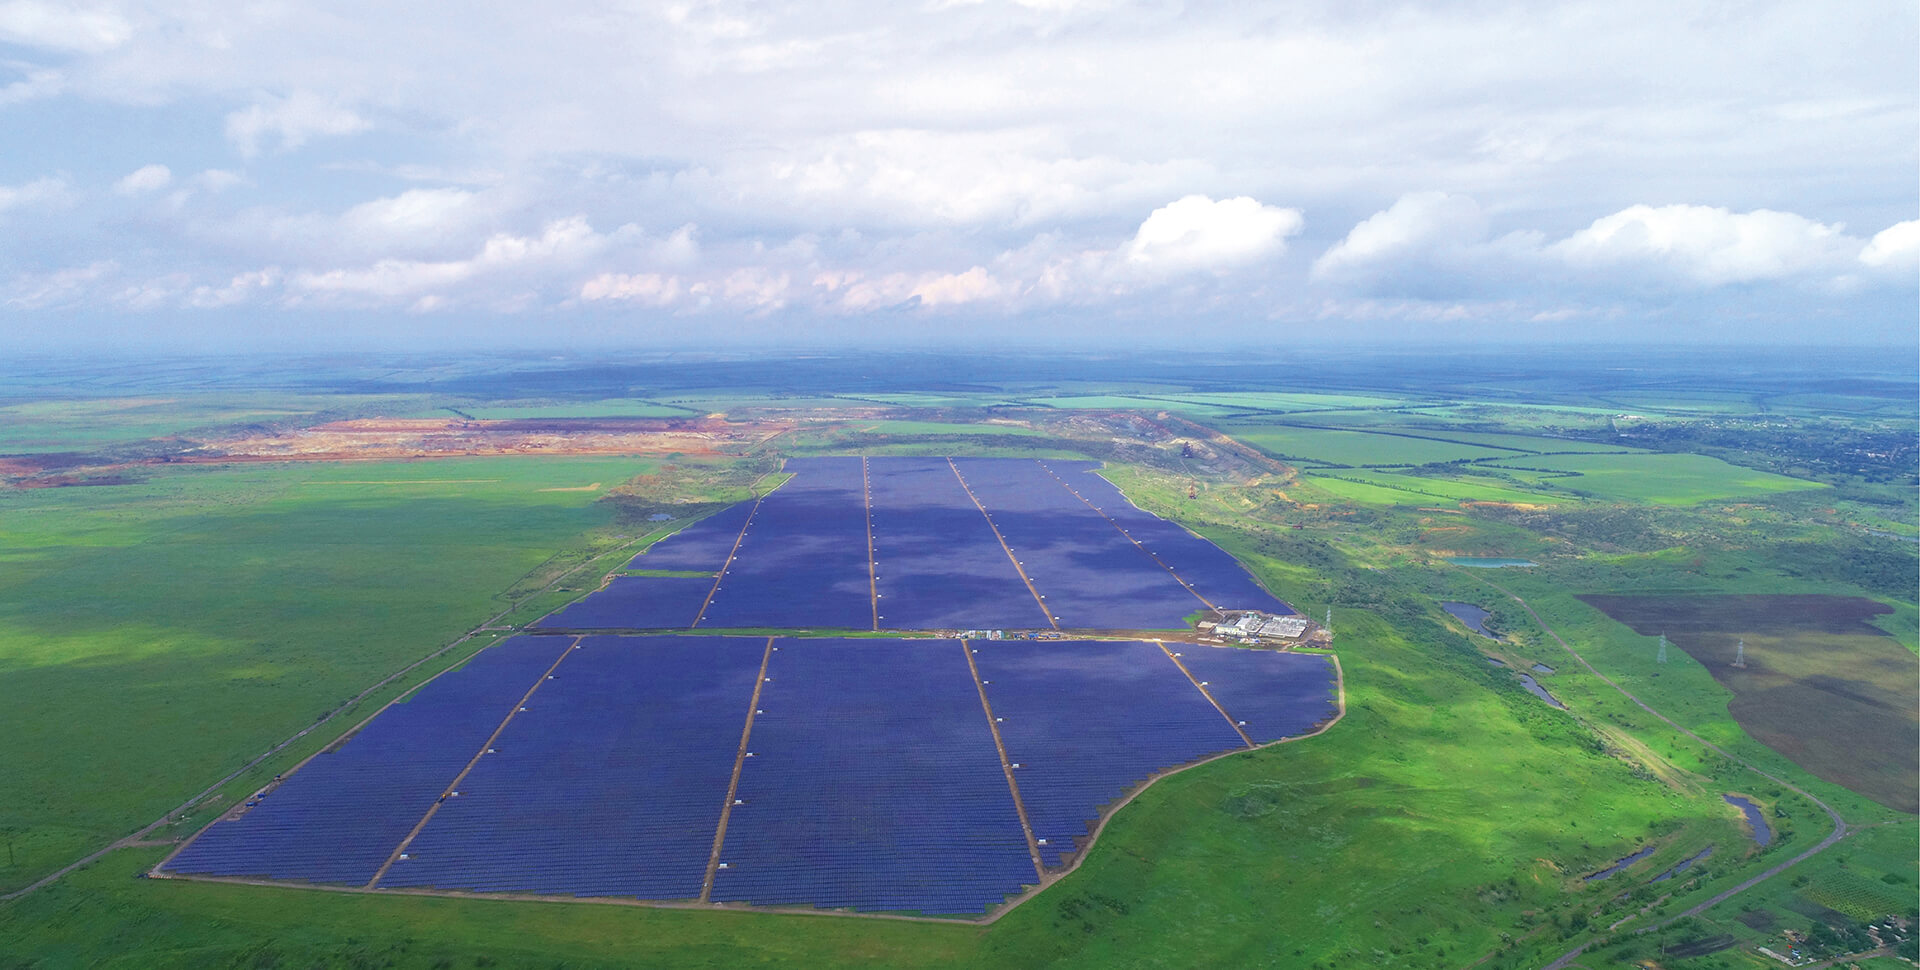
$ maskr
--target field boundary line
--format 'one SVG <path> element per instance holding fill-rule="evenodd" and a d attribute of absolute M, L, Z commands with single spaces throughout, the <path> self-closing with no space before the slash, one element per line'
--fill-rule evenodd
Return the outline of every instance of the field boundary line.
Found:
<path fill-rule="evenodd" d="M 1181 672 L 1204 698 L 1216 709 L 1249 748 L 1256 747 L 1239 722 L 1230 715 L 1223 706 L 1207 689 L 1207 685 L 1199 681 L 1175 653 L 1170 650 L 1163 641 L 1157 639 L 1152 641 Z"/>
<path fill-rule="evenodd" d="M 525 710 L 524 706 L 567 658 L 577 649 L 583 637 L 573 637 L 554 661 L 518 700 L 465 766 L 443 789 L 441 794 L 394 849 L 365 886 L 370 889 L 378 888 L 378 884 L 449 797 L 456 797 L 458 786 L 488 752 L 518 713 Z"/>
<path fill-rule="evenodd" d="M 1678 921 L 1698 915 L 1734 896 L 1825 850 L 1845 838 L 1849 832 L 1849 826 L 1838 812 L 1814 795 L 1701 737 L 1655 709 L 1600 671 L 1553 630 L 1526 601 L 1516 594 L 1482 577 L 1473 577 L 1514 601 L 1546 633 L 1591 674 L 1663 723 L 1712 752 L 1761 776 L 1807 799 L 1828 814 L 1834 825 L 1833 831 L 1819 843 L 1798 855 L 1734 886 L 1668 919 L 1634 930 L 1631 935 L 1639 935 L 1658 930 Z M 1591 939 L 1544 966 L 1543 970 L 1561 970 L 1599 941 Z"/>
<path fill-rule="evenodd" d="M 1182 577 L 1167 563 L 1137 540 L 1122 526 L 1102 509 L 1094 505 L 1050 468 L 1043 459 L 1033 459 L 1044 471 L 1073 496 L 1098 514 L 1147 557 L 1162 568 L 1190 593 L 1209 609 L 1219 614 L 1223 611 Z"/>
<path fill-rule="evenodd" d="M 755 717 L 764 685 L 776 637 L 769 636 L 751 695 L 728 787 L 718 820 L 698 902 L 704 904 L 709 903 L 730 818 L 730 810 L 737 795 L 739 783 Z"/>
<path fill-rule="evenodd" d="M 715 580 L 689 629 L 697 627 L 702 620 L 740 547 L 764 497 L 756 495 L 753 504 L 729 553 L 721 568 L 715 573 Z"/>
<path fill-rule="evenodd" d="M 1038 878 L 1044 881 L 1047 875 L 1038 850 L 1038 845 L 998 725 L 973 656 L 974 652 L 969 640 L 963 639 L 959 641 L 986 717 L 988 726 L 998 753 L 1031 858 Z"/>
<path fill-rule="evenodd" d="M 868 457 L 860 456 L 865 506 L 866 536 L 868 557 L 870 594 L 873 630 L 879 631 L 877 580 L 873 523 L 873 506 Z"/>
<path fill-rule="evenodd" d="M 1030 578 L 1025 572 L 1020 562 L 1015 556 L 984 506 L 971 490 L 951 456 L 945 459 L 952 470 L 964 491 L 986 520 L 990 528 L 1009 560 L 1048 620 L 1052 629 L 1060 629 L 1058 621 Z"/>
<path fill-rule="evenodd" d="M 516 602 L 441 647 L 395 671 L 334 708 L 324 716 L 281 741 L 146 826 L 23 887 L 0 896 L 0 904 L 39 890 L 119 849 L 136 845 L 157 829 L 175 820 L 228 784 L 309 735 L 386 686 L 442 656 L 484 632 L 500 632 L 491 626 L 519 607 Z M 656 535 L 653 531 L 630 540 L 562 572 L 541 589 L 528 593 L 522 600 L 544 592 L 579 570 Z M 342 738 L 362 729 L 378 715 L 452 669 L 452 664 L 400 693 L 355 725 Z M 225 810 L 178 846 L 148 873 L 154 878 L 176 878 L 159 870 L 225 815 Z M 331 742 L 280 774 L 288 777 L 331 746 Z M 494 644 L 488 644 L 461 660 L 462 664 Z"/>

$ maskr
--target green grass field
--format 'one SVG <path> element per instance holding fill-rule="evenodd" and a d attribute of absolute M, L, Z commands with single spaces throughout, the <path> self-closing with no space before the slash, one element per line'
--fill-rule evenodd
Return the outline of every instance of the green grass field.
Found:
<path fill-rule="evenodd" d="M 1227 434 L 1278 458 L 1346 466 L 1395 466 L 1510 456 L 1516 453 L 1477 445 L 1395 435 L 1356 431 L 1290 427 L 1231 422 L 1220 426 Z"/>
<path fill-rule="evenodd" d="M 1427 506 L 1457 502 L 1498 502 L 1532 504 L 1551 504 L 1566 499 L 1562 496 L 1519 489 L 1499 480 L 1474 476 L 1425 477 L 1370 471 L 1343 470 L 1321 474 L 1308 474 L 1305 480 L 1322 490 L 1344 500 L 1364 504 Z"/>
<path fill-rule="evenodd" d="M 1704 502 L 1823 487 L 1820 483 L 1734 466 L 1715 458 L 1689 454 L 1630 454 L 1626 455 L 1552 456 L 1489 463 L 1522 480 L 1547 483 L 1580 494 L 1607 500 L 1664 505 L 1691 505 Z M 1578 477 L 1559 477 L 1574 472 Z"/>
<path fill-rule="evenodd" d="M 650 467 L 638 459 L 497 458 L 401 463 L 298 464 L 169 469 L 138 485 L 0 492 L 0 665 L 15 702 L 0 707 L 0 776 L 0 825 L 19 833 L 14 864 L 0 871 L 0 886 L 14 887 L 133 830 L 362 689 L 511 605 L 502 594 L 612 520 L 595 493 L 544 490 L 626 478 Z"/>

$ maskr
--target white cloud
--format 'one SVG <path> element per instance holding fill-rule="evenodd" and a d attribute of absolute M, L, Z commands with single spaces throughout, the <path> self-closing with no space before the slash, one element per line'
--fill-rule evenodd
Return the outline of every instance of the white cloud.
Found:
<path fill-rule="evenodd" d="M 1548 253 L 1576 269 L 1647 268 L 1709 286 L 1790 278 L 1832 270 L 1860 251 L 1857 241 L 1849 241 L 1840 225 L 1823 224 L 1789 212 L 1762 209 L 1744 213 L 1697 205 L 1634 206 L 1596 220 L 1592 225 L 1549 247 Z"/>
<path fill-rule="evenodd" d="M 259 153 L 267 136 L 276 136 L 280 149 L 287 150 L 298 148 L 314 136 L 339 136 L 367 130 L 371 124 L 350 109 L 312 92 L 302 90 L 285 97 L 263 97 L 247 108 L 228 114 L 225 126 L 227 136 L 245 157 L 251 157 Z"/>
<path fill-rule="evenodd" d="M 39 0 L 10 0 L 0 3 L 0 40 L 27 46 L 74 52 L 101 53 L 123 45 L 133 34 L 131 25 L 123 18 L 110 10 L 46 3 Z"/>
<path fill-rule="evenodd" d="M 1189 195 L 1153 211 L 1141 225 L 1126 250 L 1126 261 L 1136 266 L 1171 272 L 1232 268 L 1283 252 L 1286 238 L 1299 232 L 1305 223 L 1299 210 L 1269 206 L 1245 196 L 1216 201 L 1203 195 Z"/>
<path fill-rule="evenodd" d="M 1920 220 L 1908 220 L 1894 225 L 1876 234 L 1860 252 L 1858 258 L 1860 262 L 1876 269 L 1886 269 L 1910 273 L 1920 266 Z"/>
<path fill-rule="evenodd" d="M 65 90 L 67 82 L 65 76 L 59 71 L 16 62 L 7 62 L 4 66 L 21 72 L 22 77 L 0 88 L 0 106 L 24 103 L 54 96 Z"/>
<path fill-rule="evenodd" d="M 165 188 L 172 180 L 172 173 L 167 166 L 160 164 L 150 164 L 133 171 L 115 183 L 115 191 L 120 194 L 130 196 L 143 194 Z"/>
<path fill-rule="evenodd" d="M 454 260 L 381 259 L 369 266 L 297 273 L 290 278 L 288 289 L 324 300 L 381 305 L 397 300 L 436 297 L 426 308 L 436 308 L 456 302 L 456 297 L 470 297 L 475 300 L 504 299 L 502 291 L 486 289 L 481 282 L 519 276 L 521 282 L 537 287 L 579 267 L 583 260 L 606 249 L 611 239 L 638 231 L 628 227 L 606 236 L 593 230 L 584 217 L 577 216 L 548 223 L 539 235 L 526 237 L 500 232 L 489 237 L 472 258 Z M 471 292 L 454 294 L 445 291 L 473 284 Z"/>
<path fill-rule="evenodd" d="M 1469 197 L 1439 192 L 1418 192 L 1401 196 L 1392 206 L 1360 222 L 1344 238 L 1314 261 L 1311 274 L 1317 280 L 1352 283 L 1373 280 L 1377 275 L 1428 265 L 1435 261 L 1458 262 L 1465 249 L 1484 242 L 1488 234 L 1488 222 L 1479 205 Z"/>
<path fill-rule="evenodd" d="M 592 302 L 603 301 L 620 301 L 658 307 L 668 306 L 676 302 L 683 294 L 683 287 L 678 277 L 649 273 L 631 274 L 603 273 L 590 279 L 580 287 L 580 299 Z"/>
<path fill-rule="evenodd" d="M 61 177 L 45 177 L 16 186 L 0 185 L 0 213 L 32 207 L 50 207 L 68 204 L 75 198 L 68 179 Z"/>

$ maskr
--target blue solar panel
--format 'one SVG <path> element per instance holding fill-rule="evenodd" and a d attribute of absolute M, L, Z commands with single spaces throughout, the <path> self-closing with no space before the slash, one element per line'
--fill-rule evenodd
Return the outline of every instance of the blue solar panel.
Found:
<path fill-rule="evenodd" d="M 1015 778 L 1046 865 L 1060 866 L 1079 840 L 1090 834 L 1102 808 L 1157 772 L 1218 753 L 1246 747 L 1239 734 L 1156 644 L 1136 642 L 1094 642 L 974 641 L 971 646 L 1010 761 L 1019 763 Z"/>
<path fill-rule="evenodd" d="M 868 564 L 866 511 L 860 459 L 836 458 L 789 459 L 785 468 L 795 476 L 762 501 L 699 627 L 707 628 L 816 627 L 873 629 L 873 605 Z"/>
<path fill-rule="evenodd" d="M 870 461 L 877 580 L 881 629 L 1048 628 L 1047 616 L 1016 572 L 983 513 L 966 494 L 948 461 L 937 458 L 889 458 Z"/>
<path fill-rule="evenodd" d="M 976 914 L 1037 880 L 1019 820 L 961 645 L 954 641 L 782 640 L 772 659 L 753 728 L 738 794 L 726 834 L 712 899 L 762 904 Z"/>
<path fill-rule="evenodd" d="M 1269 592 L 1231 556 L 1211 542 L 1134 505 L 1116 486 L 1096 473 L 1097 463 L 1049 460 L 1039 463 L 1084 499 L 1107 515 L 1127 536 L 1136 541 L 1214 605 L 1225 610 L 1259 610 L 1278 615 L 1292 614 L 1293 610 Z"/>
<path fill-rule="evenodd" d="M 1168 645 L 1179 652 L 1181 661 L 1196 679 L 1207 683 L 1207 689 L 1233 719 L 1245 722 L 1244 730 L 1257 744 L 1305 734 L 1337 714 L 1335 668 L 1328 656 L 1188 644 Z"/>
<path fill-rule="evenodd" d="M 1062 627 L 1090 629 L 1183 629 L 1186 617 L 1207 607 L 1127 538 L 1112 523 L 1077 498 L 1032 460 L 967 458 L 954 460 L 974 496 L 984 505 L 1001 534 Z"/>
<path fill-rule="evenodd" d="M 766 642 L 759 639 L 698 637 L 592 637 L 559 667 L 466 778 L 382 881 L 383 886 L 676 899 L 698 898 Z"/>
<path fill-rule="evenodd" d="M 676 533 L 658 541 L 645 552 L 635 557 L 626 568 L 635 570 L 693 570 L 716 571 L 721 568 L 746 522 L 753 507 L 752 502 L 744 502 L 729 507 L 695 523 Z"/>
<path fill-rule="evenodd" d="M 687 628 L 692 625 L 715 582 L 712 578 L 646 577 L 617 576 L 605 588 L 535 622 L 533 627 L 564 630 Z"/>
<path fill-rule="evenodd" d="M 439 677 L 408 702 L 388 708 L 336 751 L 315 757 L 258 805 L 236 820 L 216 822 L 169 863 L 167 869 L 180 873 L 260 877 L 358 885 L 366 883 L 524 695 L 572 642 L 568 639 L 517 637 L 483 651 L 462 669 Z"/>

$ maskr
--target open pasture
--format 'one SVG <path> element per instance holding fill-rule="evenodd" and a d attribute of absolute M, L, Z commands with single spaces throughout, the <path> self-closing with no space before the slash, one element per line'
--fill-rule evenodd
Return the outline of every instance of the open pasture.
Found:
<path fill-rule="evenodd" d="M 1811 595 L 1729 595 L 1715 596 L 1589 595 L 1580 598 L 1644 636 L 1666 635 L 1734 694 L 1728 711 L 1748 733 L 1814 774 L 1903 812 L 1920 812 L 1920 775 L 1912 756 L 1920 747 L 1920 658 L 1868 621 L 1890 608 L 1865 598 Z M 1733 667 L 1740 642 L 1745 642 L 1745 667 Z"/>
<path fill-rule="evenodd" d="M 1538 481 L 1600 499 L 1662 505 L 1691 505 L 1709 501 L 1827 487 L 1815 482 L 1744 468 L 1710 457 L 1693 454 L 1623 454 L 1615 455 L 1567 455 L 1519 458 L 1495 463 L 1505 472 L 1524 481 Z"/>
<path fill-rule="evenodd" d="M 169 874 L 273 879 L 352 887 L 547 894 L 956 914 L 980 914 L 1072 861 L 1103 814 L 1131 789 L 1180 764 L 1307 732 L 1334 716 L 1335 667 L 1323 656 L 1184 646 L 1180 656 L 1151 642 L 521 636 L 484 651 L 467 666 L 437 679 L 289 777 L 257 803 L 215 822 L 160 868 Z"/>
<path fill-rule="evenodd" d="M 554 630 L 727 629 L 823 628 L 848 630 L 1027 629 L 1183 630 L 1188 616 L 1217 608 L 1289 611 L 1226 553 L 1202 538 L 1135 507 L 1086 460 L 903 457 L 789 459 L 793 479 L 755 503 L 736 506 L 695 524 L 633 559 L 628 568 L 710 571 L 716 574 L 706 595 L 697 595 L 696 579 L 628 576 L 541 624 Z"/>
<path fill-rule="evenodd" d="M 1363 504 L 1427 506 L 1452 502 L 1484 502 L 1545 505 L 1566 501 L 1566 497 L 1520 489 L 1497 479 L 1474 476 L 1425 477 L 1371 471 L 1343 470 L 1338 472 L 1306 476 L 1314 485 L 1341 498 Z"/>
<path fill-rule="evenodd" d="M 1400 466 L 1519 455 L 1512 450 L 1405 435 L 1257 424 L 1252 422 L 1223 424 L 1221 430 L 1280 459 L 1332 465 L 1367 466 Z"/>

